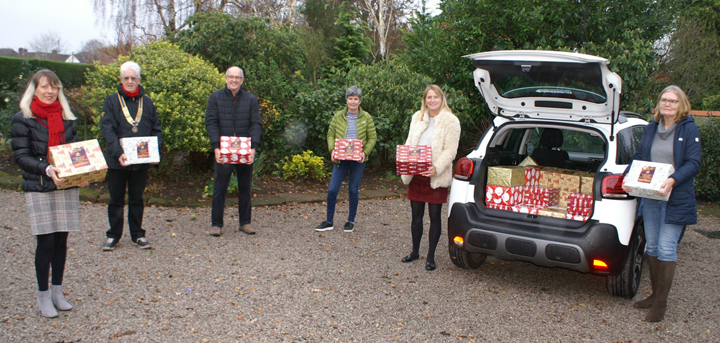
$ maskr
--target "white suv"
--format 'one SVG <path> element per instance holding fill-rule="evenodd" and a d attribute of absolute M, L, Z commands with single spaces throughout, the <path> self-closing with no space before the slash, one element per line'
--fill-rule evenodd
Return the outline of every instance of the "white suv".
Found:
<path fill-rule="evenodd" d="M 636 216 L 637 200 L 622 191 L 622 175 L 634 154 L 647 122 L 637 114 L 619 111 L 622 82 L 620 77 L 609 69 L 607 59 L 578 53 L 547 51 L 495 51 L 464 56 L 472 59 L 475 67 L 474 80 L 495 118 L 475 150 L 457 162 L 450 194 L 448 222 L 449 254 L 455 265 L 467 268 L 478 268 L 489 254 L 499 259 L 527 261 L 540 266 L 564 268 L 607 277 L 607 291 L 614 295 L 631 298 L 636 294 L 641 276 L 645 244 L 642 219 Z M 528 157 L 532 157 L 539 168 L 541 178 L 551 172 L 589 175 L 585 186 L 586 212 L 580 216 L 561 212 L 569 210 L 556 202 L 542 210 L 547 204 L 527 205 L 531 187 L 526 183 L 524 193 L 513 206 L 498 206 L 489 200 L 488 171 L 517 168 Z M 569 204 L 567 195 L 579 188 L 564 193 L 564 203 Z"/>

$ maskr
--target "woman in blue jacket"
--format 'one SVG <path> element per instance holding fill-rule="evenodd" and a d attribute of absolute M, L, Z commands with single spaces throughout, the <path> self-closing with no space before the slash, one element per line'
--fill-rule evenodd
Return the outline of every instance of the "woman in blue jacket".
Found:
<path fill-rule="evenodd" d="M 688 98 L 682 89 L 674 85 L 666 87 L 660 94 L 654 112 L 654 120 L 647 126 L 633 160 L 639 160 L 673 164 L 675 171 L 664 183 L 658 193 L 664 196 L 670 193 L 668 201 L 644 199 L 642 209 L 647 245 L 647 257 L 650 270 L 652 293 L 649 297 L 633 304 L 637 308 L 651 309 L 644 319 L 649 322 L 658 322 L 663 320 L 667 305 L 667 300 L 674 276 L 677 260 L 677 245 L 683 226 L 697 224 L 697 211 L 693 178 L 699 172 L 701 164 L 701 148 L 699 131 L 693 119 L 689 114 L 691 108 Z"/>

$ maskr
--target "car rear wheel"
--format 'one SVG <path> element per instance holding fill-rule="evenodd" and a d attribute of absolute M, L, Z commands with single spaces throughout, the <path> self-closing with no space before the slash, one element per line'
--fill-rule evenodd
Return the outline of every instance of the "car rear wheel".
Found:
<path fill-rule="evenodd" d="M 642 221 L 637 226 L 635 238 L 632 241 L 629 255 L 621 272 L 616 275 L 606 276 L 607 290 L 611 295 L 629 298 L 633 298 L 638 290 L 642 274 L 643 258 L 645 247 L 644 227 Z"/>
<path fill-rule="evenodd" d="M 487 256 L 486 254 L 480 253 L 471 253 L 464 250 L 459 249 L 451 244 L 449 247 L 449 254 L 452 261 L 455 265 L 462 268 L 471 269 L 475 269 L 481 266 L 484 262 Z"/>

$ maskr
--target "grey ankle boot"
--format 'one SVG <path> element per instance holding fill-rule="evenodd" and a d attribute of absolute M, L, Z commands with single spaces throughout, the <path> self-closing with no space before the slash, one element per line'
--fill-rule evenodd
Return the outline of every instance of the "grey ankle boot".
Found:
<path fill-rule="evenodd" d="M 42 316 L 49 318 L 57 317 L 58 313 L 53 304 L 51 297 L 51 290 L 45 291 L 38 291 L 38 303 Z"/>
<path fill-rule="evenodd" d="M 51 285 L 50 288 L 52 295 L 52 301 L 55 306 L 57 310 L 64 311 L 68 311 L 73 309 L 73 306 L 67 302 L 64 296 L 63 289 L 63 285 Z"/>

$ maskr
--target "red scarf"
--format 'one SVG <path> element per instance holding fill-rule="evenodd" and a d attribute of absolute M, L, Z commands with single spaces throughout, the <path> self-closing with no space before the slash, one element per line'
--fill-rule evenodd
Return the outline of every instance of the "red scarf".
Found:
<path fill-rule="evenodd" d="M 64 134 L 64 123 L 62 117 L 63 108 L 58 100 L 50 104 L 45 103 L 41 101 L 35 96 L 32 101 L 30 107 L 31 111 L 36 117 L 44 119 L 47 124 L 40 120 L 38 120 L 42 126 L 48 128 L 48 146 L 50 147 L 65 143 Z"/>
<path fill-rule="evenodd" d="M 123 90 L 129 97 L 134 98 L 139 94 L 140 88 L 138 85 L 135 90 L 135 91 L 131 93 L 126 90 L 124 86 L 125 85 L 121 85 L 121 86 Z"/>

